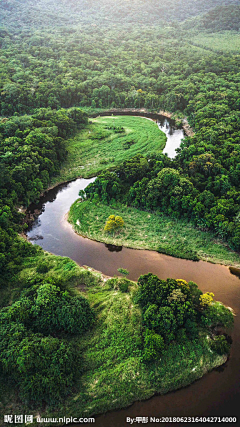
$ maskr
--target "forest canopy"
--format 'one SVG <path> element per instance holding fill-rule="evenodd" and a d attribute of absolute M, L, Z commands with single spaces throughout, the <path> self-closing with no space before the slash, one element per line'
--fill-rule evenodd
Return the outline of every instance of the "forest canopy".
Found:
<path fill-rule="evenodd" d="M 0 40 L 1 54 L 0 77 L 0 289 L 2 297 L 0 301 L 0 374 L 18 389 L 23 402 L 48 402 L 53 405 L 70 395 L 84 365 L 87 373 L 89 368 L 79 356 L 80 350 L 87 351 L 84 345 L 87 334 L 94 329 L 95 313 L 87 299 L 72 290 L 71 286 L 92 286 L 96 311 L 104 292 L 120 291 L 121 301 L 126 302 L 134 287 L 135 316 L 130 325 L 136 333 L 129 345 L 128 311 L 122 336 L 117 329 L 105 334 L 97 350 L 97 357 L 89 356 L 89 360 L 101 366 L 109 361 L 101 351 L 103 343 L 114 346 L 113 357 L 139 357 L 142 364 L 154 363 L 171 346 L 174 361 L 186 341 L 196 360 L 203 349 L 209 358 L 229 353 L 229 343 L 224 335 L 212 338 L 210 347 L 207 335 L 216 326 L 226 328 L 232 325 L 232 313 L 209 294 L 202 294 L 195 284 L 171 279 L 163 281 L 152 275 L 141 276 L 137 286 L 123 278 L 121 283 L 111 282 L 100 297 L 96 297 L 99 281 L 88 272 L 80 273 L 70 260 L 53 260 L 18 235 L 26 229 L 24 212 L 49 186 L 53 177 L 58 175 L 68 152 L 68 140 L 88 125 L 88 114 L 115 108 L 146 108 L 149 112 L 167 111 L 182 119 L 186 116 L 193 131 L 193 136 L 185 137 L 174 159 L 160 153 L 130 158 L 116 167 L 101 173 L 86 189 L 87 198 L 99 202 L 127 205 L 150 211 L 160 211 L 177 219 L 184 218 L 203 231 L 211 230 L 237 252 L 240 248 L 240 155 L 239 134 L 240 118 L 239 27 L 239 0 L 136 1 L 92 0 L 71 1 L 63 0 L 1 0 L 0 5 Z M 201 350 L 195 341 L 204 334 Z M 85 390 L 81 390 L 81 402 L 85 403 Z M 88 335 L 93 338 L 89 345 L 98 341 L 95 335 Z M 116 303 L 116 314 L 122 313 Z M 218 41 L 223 37 L 225 45 Z"/>

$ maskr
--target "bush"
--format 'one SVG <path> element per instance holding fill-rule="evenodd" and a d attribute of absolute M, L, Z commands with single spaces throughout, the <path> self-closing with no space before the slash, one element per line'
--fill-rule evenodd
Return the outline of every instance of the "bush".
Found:
<path fill-rule="evenodd" d="M 46 401 L 50 403 L 56 403 L 69 393 L 69 388 L 73 385 L 74 379 L 78 370 L 78 357 L 76 349 L 70 344 L 53 337 L 43 337 L 29 332 L 23 325 L 12 322 L 2 320 L 0 331 L 0 344 L 1 364 L 4 371 L 8 373 L 16 382 L 19 388 L 21 397 L 28 400 L 32 400 L 37 402 Z"/>
<path fill-rule="evenodd" d="M 211 347 L 213 351 L 220 355 L 227 354 L 229 354 L 230 350 L 230 345 L 224 335 L 219 335 L 215 337 L 211 344 Z"/>
<path fill-rule="evenodd" d="M 130 281 L 126 279 L 120 279 L 119 283 L 118 287 L 119 285 L 119 290 L 123 293 L 128 292 L 128 288 L 129 288 Z"/>
<path fill-rule="evenodd" d="M 210 306 L 213 301 L 213 298 L 214 294 L 212 293 L 207 292 L 207 293 L 200 295 L 200 306 L 205 307 L 206 307 Z"/>
<path fill-rule="evenodd" d="M 147 329 L 145 334 L 144 341 L 144 348 L 143 361 L 146 363 L 152 362 L 160 357 L 164 349 L 165 345 L 164 346 L 164 341 L 161 335 L 156 334 L 155 332 L 148 329 Z"/>
<path fill-rule="evenodd" d="M 98 284 L 100 279 L 100 275 L 98 276 L 94 274 L 90 271 L 85 269 L 81 269 L 83 270 L 77 275 L 77 285 L 79 284 L 88 286 L 88 287 L 97 285 Z"/>
<path fill-rule="evenodd" d="M 118 285 L 118 279 L 116 278 L 111 278 L 110 280 L 109 278 L 106 282 L 106 285 L 111 289 L 116 289 Z"/>
<path fill-rule="evenodd" d="M 129 275 L 129 271 L 128 270 L 121 267 L 116 270 L 123 275 L 124 276 L 125 276 Z"/>
<path fill-rule="evenodd" d="M 107 220 L 104 229 L 104 231 L 109 233 L 114 232 L 121 229 L 124 225 L 124 221 L 123 221 L 122 217 L 113 215 L 110 215 Z"/>
<path fill-rule="evenodd" d="M 233 314 L 229 309 L 219 302 L 214 302 L 204 310 L 202 318 L 203 323 L 208 326 L 222 326 L 226 328 L 229 328 L 233 326 L 233 321 L 234 319 Z"/>
<path fill-rule="evenodd" d="M 39 263 L 36 269 L 37 273 L 42 274 L 44 274 L 48 272 L 49 271 L 49 267 L 47 263 L 43 262 L 41 263 Z"/>

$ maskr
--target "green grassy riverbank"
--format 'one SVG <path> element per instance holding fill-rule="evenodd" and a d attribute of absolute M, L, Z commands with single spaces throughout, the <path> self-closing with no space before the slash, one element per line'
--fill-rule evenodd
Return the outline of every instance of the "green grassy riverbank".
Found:
<path fill-rule="evenodd" d="M 156 123 L 143 117 L 127 116 L 104 116 L 90 119 L 89 124 L 74 137 L 67 140 L 67 145 L 68 155 L 66 160 L 63 164 L 59 175 L 53 178 L 51 185 L 57 185 L 58 183 L 71 180 L 80 176 L 84 178 L 97 175 L 101 171 L 112 168 L 124 161 L 138 154 L 146 155 L 152 153 L 161 152 L 165 146 L 167 137 L 158 127 Z"/>
<path fill-rule="evenodd" d="M 197 229 L 187 221 L 174 219 L 162 213 L 151 213 L 134 208 L 127 207 L 120 205 L 116 207 L 105 205 L 101 203 L 97 204 L 90 201 L 80 202 L 78 199 L 71 207 L 68 219 L 73 226 L 76 232 L 91 239 L 106 243 L 138 249 L 160 250 L 159 252 L 181 258 L 192 259 L 200 259 L 206 261 L 228 265 L 240 266 L 240 256 L 235 252 L 230 250 L 228 246 L 216 238 L 212 233 L 202 231 Z M 123 228 L 119 233 L 111 234 L 104 232 L 104 225 L 110 214 L 119 215 L 123 218 L 125 224 Z"/>

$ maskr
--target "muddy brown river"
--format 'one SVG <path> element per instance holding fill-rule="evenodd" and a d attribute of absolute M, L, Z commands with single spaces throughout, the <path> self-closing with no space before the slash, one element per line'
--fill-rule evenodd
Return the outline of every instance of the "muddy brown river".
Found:
<path fill-rule="evenodd" d="M 98 427 L 120 427 L 127 426 L 126 417 L 181 417 L 226 416 L 237 417 L 240 412 L 240 324 L 239 316 L 240 302 L 240 279 L 230 273 L 228 267 L 216 265 L 201 261 L 196 262 L 174 258 L 151 251 L 112 247 L 82 237 L 75 234 L 65 218 L 67 212 L 78 196 L 79 190 L 85 188 L 93 179 L 79 179 L 51 190 L 41 199 L 38 205 L 31 206 L 30 210 L 38 209 L 42 212 L 27 232 L 28 237 L 34 244 L 38 244 L 44 249 L 57 255 L 67 256 L 74 260 L 81 265 L 88 265 L 110 276 L 116 274 L 119 266 L 130 270 L 129 278 L 136 281 L 140 274 L 151 272 L 163 279 L 169 277 L 195 281 L 203 292 L 210 291 L 214 293 L 216 299 L 233 308 L 236 315 L 234 328 L 232 334 L 233 342 L 230 357 L 226 364 L 222 367 L 209 373 L 199 380 L 187 387 L 163 396 L 156 396 L 146 401 L 137 402 L 128 408 L 97 416 L 95 424 Z M 161 423 L 161 425 L 171 426 L 176 425 L 189 425 L 185 423 Z M 144 425 L 152 425 L 157 424 L 148 422 Z M 139 425 L 137 422 L 132 425 Z"/>

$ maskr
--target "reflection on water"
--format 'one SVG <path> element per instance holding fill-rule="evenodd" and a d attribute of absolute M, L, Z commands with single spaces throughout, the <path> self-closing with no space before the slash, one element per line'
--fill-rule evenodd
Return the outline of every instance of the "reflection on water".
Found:
<path fill-rule="evenodd" d="M 118 252 L 122 251 L 122 246 L 118 246 L 110 244 L 105 244 L 105 247 L 109 250 L 107 251 L 114 252 Z"/>
<path fill-rule="evenodd" d="M 232 274 L 236 276 L 240 279 L 240 269 L 230 266 L 229 269 L 231 273 Z"/>
<path fill-rule="evenodd" d="M 169 121 L 166 119 L 161 122 L 160 123 L 158 119 L 157 121 L 158 127 L 166 134 L 167 138 L 166 146 L 165 147 L 163 151 L 163 154 L 167 154 L 170 158 L 174 158 L 176 155 L 176 149 L 180 147 L 181 140 L 184 138 L 184 133 L 182 129 L 176 129 L 174 126 L 170 125 Z"/>

